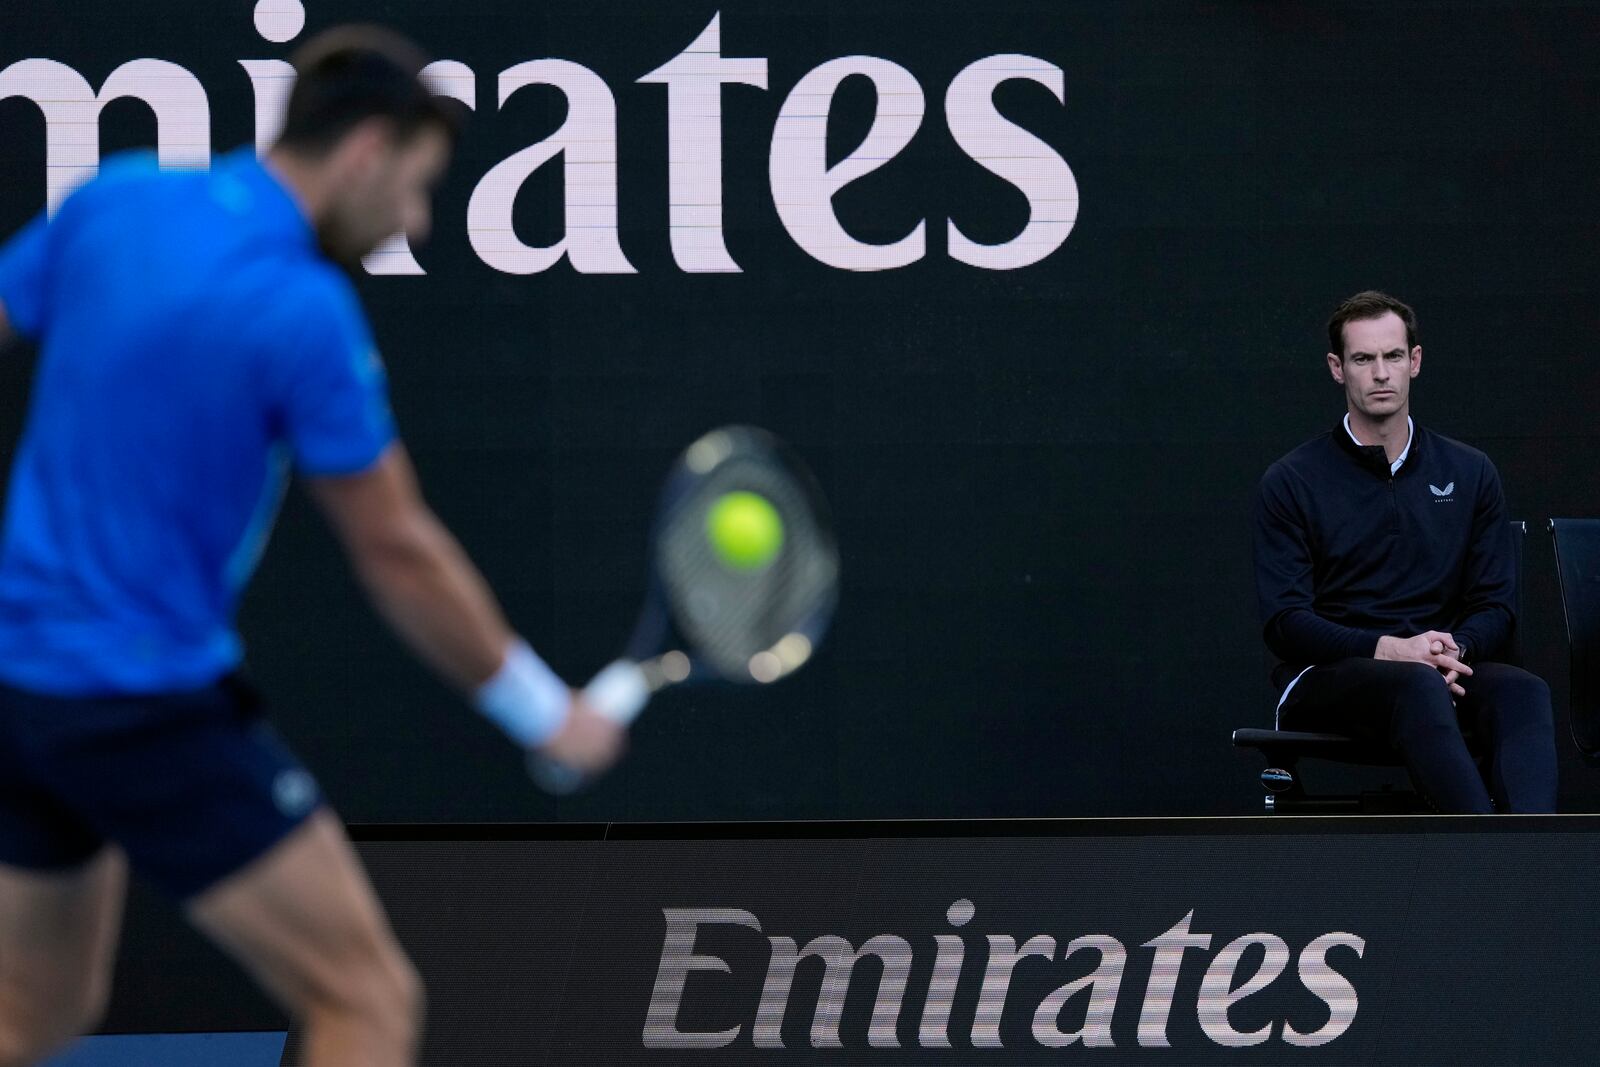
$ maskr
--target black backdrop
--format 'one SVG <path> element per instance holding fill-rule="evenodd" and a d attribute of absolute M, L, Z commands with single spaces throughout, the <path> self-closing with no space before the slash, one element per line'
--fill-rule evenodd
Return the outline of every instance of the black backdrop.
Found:
<path fill-rule="evenodd" d="M 723 55 L 768 57 L 770 90 L 723 90 L 726 241 L 743 274 L 684 274 L 668 247 L 666 90 L 635 81 L 686 48 L 718 8 L 682 2 L 550 3 L 311 0 L 306 33 L 346 19 L 389 21 L 476 71 L 479 109 L 438 203 L 437 238 L 419 253 L 427 278 L 367 278 L 361 286 L 391 373 L 397 414 L 432 501 L 488 575 L 515 622 L 558 669 L 576 680 L 605 662 L 630 621 L 643 568 L 643 530 L 658 479 L 675 450 L 712 424 L 753 421 L 786 436 L 809 458 L 835 505 L 846 570 L 837 630 L 813 667 L 769 693 L 713 692 L 664 699 L 637 727 L 629 761 L 591 794 L 555 803 L 526 784 L 514 753 L 381 631 L 304 497 L 292 495 L 241 617 L 252 661 L 281 726 L 354 820 L 797 818 L 1223 813 L 1255 811 L 1254 766 L 1230 751 L 1228 730 L 1271 721 L 1251 586 L 1247 508 L 1254 481 L 1275 456 L 1334 423 L 1342 404 L 1322 365 L 1322 321 L 1339 298 L 1365 286 L 1390 289 L 1419 308 L 1426 359 L 1413 404 L 1418 420 L 1492 454 L 1517 517 L 1600 514 L 1590 350 L 1600 325 L 1595 278 L 1599 9 L 1536 3 L 728 3 L 721 8 Z M 530 87 L 496 108 L 496 73 L 547 55 L 582 63 L 605 79 L 618 101 L 620 239 L 637 275 L 501 274 L 477 259 L 465 235 L 467 197 L 491 165 L 554 131 L 566 112 L 557 90 Z M 915 74 L 929 110 L 909 148 L 835 201 L 842 223 L 861 240 L 888 241 L 928 219 L 928 256 L 907 268 L 870 274 L 831 269 L 801 251 L 780 226 L 766 177 L 772 126 L 788 90 L 818 63 L 849 54 L 883 56 Z M 250 3 L 35 3 L 0 5 L 0 66 L 35 56 L 66 62 L 97 87 L 122 62 L 147 56 L 179 62 L 205 85 L 217 152 L 253 139 L 251 88 L 238 60 L 286 55 L 254 31 Z M 1031 268 L 991 273 L 948 258 L 945 217 L 980 241 L 1005 241 L 1027 220 L 1024 198 L 963 155 L 944 125 L 943 89 L 971 61 L 1007 51 L 1035 55 L 1065 71 L 1065 105 L 1027 81 L 1001 86 L 996 105 L 1069 162 L 1082 194 L 1077 226 L 1063 246 Z M 1565 657 L 1548 545 L 1537 529 L 1527 551 L 1530 658 L 1555 686 L 1562 729 L 1564 808 L 1595 808 L 1600 778 L 1577 762 L 1565 737 Z M 28 99 L 0 100 L 0 231 L 10 232 L 45 203 L 44 121 Z M 560 236 L 561 168 L 550 164 L 529 180 L 516 204 L 518 234 L 535 244 Z M 843 85 L 829 121 L 830 160 L 846 154 L 868 129 L 876 94 L 859 78 Z M 152 112 L 128 99 L 105 108 L 104 152 L 154 141 Z M 9 455 L 21 423 L 29 365 L 15 356 L 0 367 L 0 445 Z"/>

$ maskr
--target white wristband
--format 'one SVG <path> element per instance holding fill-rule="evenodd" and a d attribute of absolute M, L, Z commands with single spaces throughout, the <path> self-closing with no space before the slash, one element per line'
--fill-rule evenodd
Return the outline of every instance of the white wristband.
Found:
<path fill-rule="evenodd" d="M 474 702 L 479 711 L 503 730 L 513 740 L 526 747 L 538 746 L 553 737 L 567 721 L 571 699 L 570 690 L 524 641 L 517 639 L 510 647 L 501 668 L 475 692 Z"/>

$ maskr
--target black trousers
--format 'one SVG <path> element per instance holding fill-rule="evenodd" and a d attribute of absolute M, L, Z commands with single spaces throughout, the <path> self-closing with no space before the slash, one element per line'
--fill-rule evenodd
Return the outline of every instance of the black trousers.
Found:
<path fill-rule="evenodd" d="M 1549 812 L 1555 811 L 1557 776 L 1552 707 L 1547 683 L 1520 668 L 1493 662 L 1471 664 L 1474 673 L 1460 682 L 1467 695 L 1454 699 L 1437 669 L 1424 664 L 1353 658 L 1309 669 L 1296 683 L 1278 713 L 1281 729 L 1337 732 L 1391 745 L 1402 756 L 1416 787 L 1437 811 L 1446 813 Z M 1486 774 L 1480 774 L 1463 735 L 1463 724 L 1470 728 L 1490 755 Z"/>

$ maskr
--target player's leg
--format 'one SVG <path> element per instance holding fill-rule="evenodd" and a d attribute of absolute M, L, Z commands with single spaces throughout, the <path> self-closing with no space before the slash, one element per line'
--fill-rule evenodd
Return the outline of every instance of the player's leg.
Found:
<path fill-rule="evenodd" d="M 340 823 L 325 808 L 252 864 L 197 896 L 187 907 L 192 922 L 231 954 L 304 1025 L 305 1067 L 405 1067 L 413 1063 L 423 1007 L 420 981 L 397 943 Z"/>
<path fill-rule="evenodd" d="M 1509 664 L 1486 662 L 1473 665 L 1474 674 L 1462 682 L 1467 694 L 1460 702 L 1487 739 L 1491 753 L 1491 783 L 1499 810 L 1516 813 L 1555 812 L 1557 793 L 1557 769 L 1552 706 L 1548 685 L 1537 676 Z"/>
<path fill-rule="evenodd" d="M 61 722 L 44 767 L 54 795 L 87 826 L 119 844 L 133 869 L 174 900 L 183 901 L 197 924 L 242 961 L 306 1026 L 315 1067 L 402 1067 L 412 1062 L 420 997 L 414 972 L 401 954 L 338 821 L 319 804 L 317 785 L 262 719 L 259 700 L 245 680 L 231 676 L 203 689 L 135 698 L 69 701 L 29 698 L 27 736 L 36 740 Z M 33 808 L 0 803 L 0 815 Z M 66 840 L 57 828 L 50 841 Z M 8 790 L 0 776 L 0 800 Z"/>
<path fill-rule="evenodd" d="M 33 870 L 0 864 L 0 1067 L 20 1067 L 37 1062 L 59 1046 L 96 1025 L 105 1008 L 121 918 L 126 881 L 126 863 L 120 851 L 106 846 L 84 864 L 62 870 Z"/>
<path fill-rule="evenodd" d="M 1490 797 L 1462 735 L 1450 692 L 1438 671 L 1424 664 L 1360 659 L 1349 659 L 1309 670 L 1293 688 L 1279 715 L 1284 729 L 1331 730 L 1390 744 L 1400 753 L 1419 791 L 1438 811 L 1448 813 L 1488 813 L 1493 810 Z"/>
<path fill-rule="evenodd" d="M 126 858 L 49 784 L 54 736 L 75 723 L 60 707 L 38 708 L 30 696 L 0 685 L 0 1067 L 36 1062 L 56 1047 L 95 1025 L 105 1008 L 127 877 Z"/>

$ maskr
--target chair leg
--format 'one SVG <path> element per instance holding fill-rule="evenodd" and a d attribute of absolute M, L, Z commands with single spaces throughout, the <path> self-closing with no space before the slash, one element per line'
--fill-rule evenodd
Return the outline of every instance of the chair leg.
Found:
<path fill-rule="evenodd" d="M 1276 814 L 1291 809 L 1304 800 L 1306 795 L 1294 761 L 1289 759 L 1280 766 L 1270 766 L 1261 772 L 1260 779 L 1265 790 L 1264 809 L 1267 814 Z"/>

